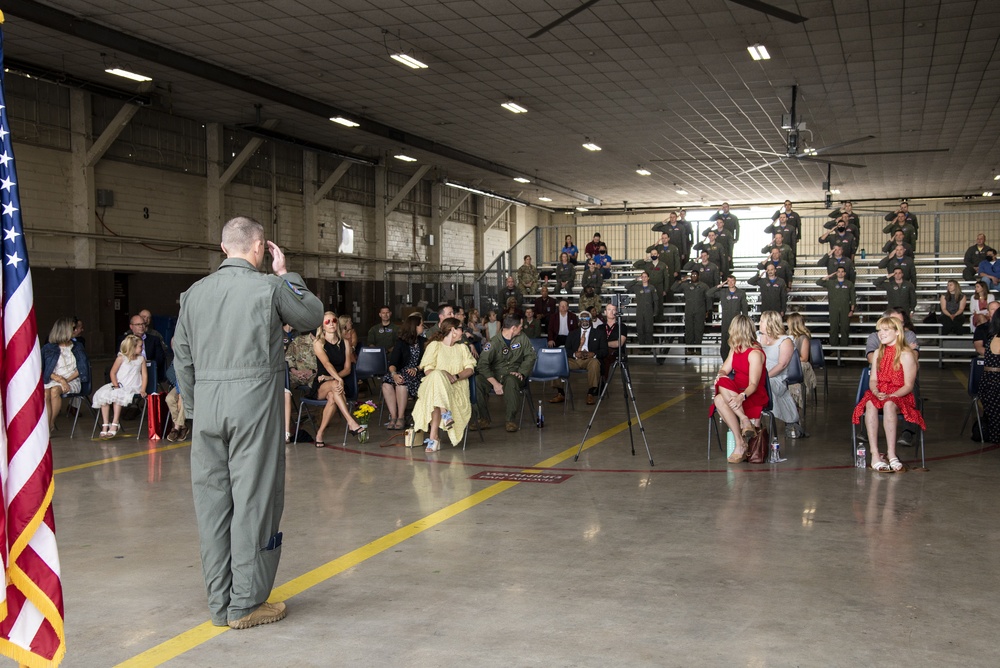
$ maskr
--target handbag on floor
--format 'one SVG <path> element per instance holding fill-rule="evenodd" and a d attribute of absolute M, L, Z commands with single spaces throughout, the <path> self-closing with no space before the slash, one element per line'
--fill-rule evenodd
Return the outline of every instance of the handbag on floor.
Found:
<path fill-rule="evenodd" d="M 757 432 L 756 436 L 748 442 L 748 462 L 753 463 L 763 463 L 767 461 L 769 442 L 769 435 L 767 429 L 761 427 Z"/>

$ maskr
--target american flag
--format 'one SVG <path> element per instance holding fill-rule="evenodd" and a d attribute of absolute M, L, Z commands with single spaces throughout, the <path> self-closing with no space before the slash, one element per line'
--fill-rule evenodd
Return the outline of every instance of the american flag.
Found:
<path fill-rule="evenodd" d="M 0 549 L 6 574 L 6 591 L 0 586 L 0 652 L 27 666 L 51 666 L 59 664 L 65 653 L 64 616 L 60 570 L 52 508 L 53 484 L 52 457 L 41 376 L 41 359 L 33 301 L 33 292 L 20 209 L 20 202 L 4 91 L 3 34 L 0 28 L 0 212 L 2 235 L 2 309 L 0 319 L 3 331 L 0 358 L 0 480 L 3 490 L 4 512 L 0 519 Z"/>

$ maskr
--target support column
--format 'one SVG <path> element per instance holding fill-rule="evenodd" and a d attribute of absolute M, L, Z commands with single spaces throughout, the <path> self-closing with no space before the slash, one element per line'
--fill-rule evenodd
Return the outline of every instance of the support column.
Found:
<path fill-rule="evenodd" d="M 486 224 L 486 215 L 485 198 L 477 195 L 474 201 L 475 207 L 475 270 L 479 272 L 483 271 L 487 265 L 486 256 L 485 234 L 487 229 Z"/>
<path fill-rule="evenodd" d="M 71 151 L 71 223 L 73 232 L 86 234 L 98 232 L 95 217 L 95 184 L 93 163 L 88 162 L 88 153 L 92 137 L 92 113 L 90 93 L 77 89 L 71 89 L 70 96 Z M 74 267 L 78 269 L 96 269 L 96 239 L 84 237 L 78 237 L 73 240 Z"/>
<path fill-rule="evenodd" d="M 316 199 L 316 193 L 318 177 L 318 155 L 310 151 L 303 150 L 303 247 L 308 250 L 315 251 L 319 249 L 319 234 L 318 203 Z M 308 257 L 304 260 L 303 277 L 317 279 L 319 275 L 319 257 Z"/>
<path fill-rule="evenodd" d="M 221 240 L 222 219 L 224 214 L 224 185 L 222 180 L 223 164 L 223 126 L 219 123 L 206 123 L 207 156 L 206 209 L 206 241 L 211 244 L 218 244 Z M 209 253 L 207 270 L 211 272 L 215 270 L 221 262 L 221 251 L 213 251 Z"/>
<path fill-rule="evenodd" d="M 375 187 L 374 226 L 375 256 L 380 259 L 375 263 L 375 276 L 384 276 L 387 264 L 383 259 L 388 257 L 388 227 L 387 218 L 389 211 L 387 211 L 388 197 L 387 169 L 385 165 L 385 155 L 383 154 L 375 171 Z"/>

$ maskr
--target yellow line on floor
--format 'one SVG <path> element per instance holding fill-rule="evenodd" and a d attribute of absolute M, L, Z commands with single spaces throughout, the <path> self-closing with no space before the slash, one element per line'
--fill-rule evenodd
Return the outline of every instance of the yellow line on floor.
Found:
<path fill-rule="evenodd" d="M 58 474 L 70 472 L 106 464 L 168 451 L 184 447 L 189 447 L 192 443 L 188 442 L 173 444 L 157 448 L 148 449 L 136 452 L 70 466 L 57 469 L 52 472 Z"/>
<path fill-rule="evenodd" d="M 503 481 L 492 485 L 412 523 L 394 531 L 295 578 L 272 591 L 269 601 L 274 602 L 287 600 L 449 519 L 497 495 L 522 483 L 513 481 Z M 228 627 L 215 627 L 209 621 L 198 626 L 119 664 L 117 668 L 134 668 L 160 665 L 227 631 Z M 646 419 L 670 407 L 702 392 L 706 386 L 702 385 L 642 413 L 641 418 Z M 554 466 L 574 456 L 579 447 L 579 443 L 523 471 L 530 472 Z M 588 449 L 629 428 L 627 422 L 623 422 L 587 440 L 583 449 Z M 634 428 L 639 427 L 633 418 Z"/>
<path fill-rule="evenodd" d="M 954 375 L 959 381 L 963 387 L 968 387 L 968 375 L 956 368 L 951 368 Z"/>

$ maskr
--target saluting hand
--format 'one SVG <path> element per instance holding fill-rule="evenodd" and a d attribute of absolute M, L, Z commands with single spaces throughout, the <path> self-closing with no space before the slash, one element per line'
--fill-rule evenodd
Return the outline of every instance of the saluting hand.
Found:
<path fill-rule="evenodd" d="M 272 269 L 275 274 L 281 276 L 287 273 L 285 256 L 281 250 L 276 244 L 269 240 L 266 242 L 272 257 Z"/>

